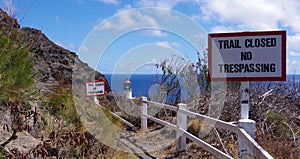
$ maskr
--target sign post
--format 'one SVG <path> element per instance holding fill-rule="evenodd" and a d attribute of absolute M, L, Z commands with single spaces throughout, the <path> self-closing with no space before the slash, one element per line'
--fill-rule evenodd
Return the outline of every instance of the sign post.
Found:
<path fill-rule="evenodd" d="M 241 96 L 241 119 L 248 119 L 249 117 L 249 82 L 247 81 L 245 82 L 241 82 L 240 88 Z"/>
<path fill-rule="evenodd" d="M 286 81 L 286 31 L 269 31 L 265 32 L 249 32 L 227 33 L 208 34 L 208 54 L 209 76 L 209 81 L 241 81 L 240 92 L 241 90 L 241 117 L 239 121 L 239 127 L 244 129 L 252 138 L 255 138 L 255 121 L 250 119 L 249 118 L 249 81 Z M 253 152 L 245 142 L 240 137 L 238 140 L 239 150 L 238 150 L 240 158 L 247 158 L 253 156 Z"/>
<path fill-rule="evenodd" d="M 239 127 L 244 129 L 252 138 L 255 138 L 256 124 L 254 120 L 249 119 L 249 81 L 243 81 L 240 86 L 241 98 L 241 117 L 239 120 L 238 125 Z M 241 138 L 238 138 L 238 152 L 240 157 L 243 158 L 251 158 L 254 156 L 253 151 Z"/>

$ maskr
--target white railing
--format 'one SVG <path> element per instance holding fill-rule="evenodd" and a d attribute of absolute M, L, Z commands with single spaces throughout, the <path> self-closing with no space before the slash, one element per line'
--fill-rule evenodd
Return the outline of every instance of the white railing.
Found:
<path fill-rule="evenodd" d="M 141 127 L 142 131 L 147 131 L 147 126 L 148 128 L 147 121 L 148 119 L 163 125 L 169 128 L 176 130 L 176 135 L 177 139 L 176 150 L 179 151 L 186 151 L 186 137 L 193 141 L 199 145 L 205 150 L 211 153 L 219 158 L 232 159 L 232 157 L 202 140 L 188 132 L 187 131 L 187 116 L 197 119 L 205 123 L 214 127 L 230 131 L 238 135 L 239 141 L 239 149 L 251 149 L 251 153 L 253 153 L 253 156 L 260 159 L 273 159 L 273 157 L 258 144 L 249 134 L 253 133 L 253 128 L 255 131 L 255 122 L 254 125 L 248 122 L 239 121 L 239 125 L 237 125 L 220 120 L 193 112 L 186 110 L 188 105 L 181 103 L 176 106 L 178 107 L 165 104 L 155 102 L 151 101 L 148 101 L 146 97 L 142 97 L 141 116 Z M 177 112 L 177 124 L 175 125 L 163 120 L 156 118 L 152 116 L 148 115 L 147 110 L 148 105 L 150 105 L 153 107 L 163 108 Z M 110 112 L 114 117 L 119 119 L 120 121 L 134 129 L 135 127 L 134 125 L 112 112 Z M 95 103 L 100 106 L 98 101 L 95 97 Z"/>
<path fill-rule="evenodd" d="M 99 106 L 104 110 L 109 111 L 112 116 L 120 120 L 121 122 L 130 127 L 133 129 L 134 129 L 134 125 L 126 120 L 119 116 L 113 112 L 110 111 L 104 107 L 100 105 L 98 100 L 95 96 L 94 101 L 94 103 Z"/>
<path fill-rule="evenodd" d="M 141 112 L 142 110 L 141 121 L 141 127 L 142 131 L 147 131 L 147 121 L 148 119 L 168 127 L 176 130 L 177 141 L 176 150 L 179 151 L 186 151 L 186 137 L 195 142 L 207 151 L 211 153 L 219 158 L 232 158 L 232 157 L 214 147 L 202 140 L 197 137 L 186 131 L 187 129 L 187 116 L 198 119 L 206 124 L 208 124 L 216 128 L 219 128 L 230 131 L 238 135 L 239 140 L 240 140 L 247 144 L 246 147 L 248 147 L 252 150 L 254 157 L 261 159 L 273 159 L 273 157 L 258 144 L 248 133 L 252 133 L 250 132 L 254 130 L 245 130 L 250 126 L 243 126 L 244 123 L 237 125 L 220 120 L 210 117 L 193 112 L 186 110 L 186 104 L 178 104 L 177 107 L 150 101 L 147 101 L 147 97 L 142 97 L 142 107 Z M 154 117 L 147 114 L 147 109 L 148 105 L 156 107 L 168 109 L 177 112 L 177 125 L 172 124 L 168 122 Z M 254 124 L 254 129 L 252 124 L 251 126 L 255 131 L 255 122 Z"/>

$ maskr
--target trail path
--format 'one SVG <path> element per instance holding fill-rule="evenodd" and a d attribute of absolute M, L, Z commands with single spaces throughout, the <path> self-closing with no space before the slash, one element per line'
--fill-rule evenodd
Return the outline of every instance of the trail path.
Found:
<path fill-rule="evenodd" d="M 144 159 L 152 159 L 157 158 L 159 157 L 155 155 L 155 151 L 161 150 L 162 149 L 174 142 L 176 138 L 176 134 L 175 131 L 172 131 L 166 128 L 162 128 L 164 129 L 142 133 L 144 132 L 135 133 L 131 132 L 125 132 L 121 134 L 119 142 L 120 146 L 125 147 L 126 151 L 134 154 L 139 158 Z"/>

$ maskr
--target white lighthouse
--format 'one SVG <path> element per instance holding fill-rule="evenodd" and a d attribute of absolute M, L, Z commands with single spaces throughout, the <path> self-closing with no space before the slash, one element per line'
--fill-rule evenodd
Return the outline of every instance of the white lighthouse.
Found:
<path fill-rule="evenodd" d="M 131 83 L 127 78 L 124 83 L 123 92 L 125 97 L 129 99 L 132 99 L 132 94 Z"/>

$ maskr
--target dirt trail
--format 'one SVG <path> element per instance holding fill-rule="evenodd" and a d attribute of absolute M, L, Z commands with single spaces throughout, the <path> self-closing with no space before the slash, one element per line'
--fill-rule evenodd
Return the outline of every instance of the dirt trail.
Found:
<path fill-rule="evenodd" d="M 145 133 L 141 132 L 136 133 L 132 132 L 123 132 L 120 137 L 119 143 L 122 147 L 126 149 L 126 151 L 135 154 L 138 158 L 149 159 L 159 158 L 159 157 L 155 155 L 155 152 L 160 150 L 168 146 L 173 143 L 176 139 L 176 135 L 175 131 L 170 130 L 167 128 L 162 128 L 164 129 L 157 130 L 153 130 Z"/>

